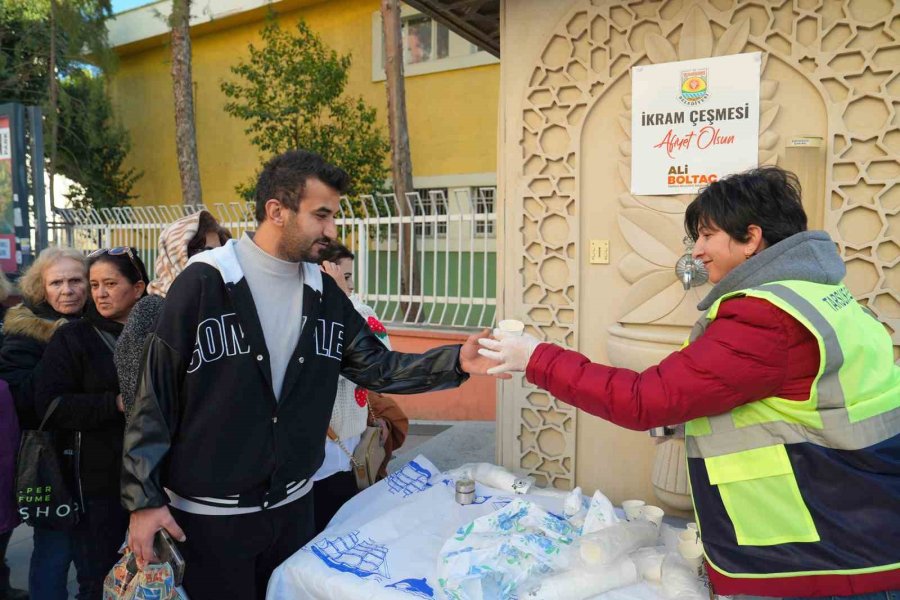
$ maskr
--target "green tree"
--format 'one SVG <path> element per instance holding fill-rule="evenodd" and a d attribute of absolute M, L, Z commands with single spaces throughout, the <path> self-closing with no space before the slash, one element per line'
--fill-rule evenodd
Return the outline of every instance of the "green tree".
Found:
<path fill-rule="evenodd" d="M 57 171 L 75 182 L 67 196 L 74 206 L 81 208 L 92 206 L 96 208 L 120 206 L 136 196 L 131 193 L 134 183 L 142 175 L 133 169 L 126 169 L 123 165 L 130 147 L 127 131 L 115 120 L 111 103 L 109 99 L 105 78 L 85 70 L 73 73 L 61 82 L 59 137 L 59 152 L 57 162 Z"/>
<path fill-rule="evenodd" d="M 107 44 L 106 20 L 112 15 L 110 0 L 0 0 L 0 100 L 42 106 L 44 114 L 44 136 L 50 173 L 66 175 L 76 183 L 69 195 L 80 205 L 108 206 L 121 204 L 131 198 L 131 186 L 139 175 L 121 166 L 129 147 L 128 135 L 114 120 L 103 74 L 115 69 L 115 56 Z"/>
<path fill-rule="evenodd" d="M 230 100 L 225 105 L 226 112 L 247 122 L 246 132 L 253 144 L 267 157 L 293 149 L 301 148 L 317 152 L 352 175 L 354 188 L 351 193 L 374 193 L 382 191 L 387 174 L 385 158 L 390 146 L 376 120 L 376 111 L 360 97 L 355 98 L 344 95 L 351 59 L 349 55 L 339 55 L 323 43 L 301 19 L 294 32 L 282 29 L 271 14 L 261 32 L 263 47 L 249 46 L 249 58 L 230 68 L 238 80 L 222 82 L 221 89 Z M 236 187 L 239 194 L 250 200 L 255 187 L 255 179 Z"/>

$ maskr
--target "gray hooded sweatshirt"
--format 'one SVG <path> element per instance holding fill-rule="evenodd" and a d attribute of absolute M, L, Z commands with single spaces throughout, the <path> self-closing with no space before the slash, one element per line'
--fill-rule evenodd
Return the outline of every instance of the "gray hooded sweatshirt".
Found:
<path fill-rule="evenodd" d="M 846 269 L 829 234 L 823 231 L 808 231 L 798 233 L 769 247 L 735 268 L 714 286 L 710 292 L 698 305 L 698 309 L 704 311 L 710 308 L 715 301 L 729 293 L 778 281 L 797 280 L 822 284 L 837 285 L 842 281 L 846 273 Z"/>

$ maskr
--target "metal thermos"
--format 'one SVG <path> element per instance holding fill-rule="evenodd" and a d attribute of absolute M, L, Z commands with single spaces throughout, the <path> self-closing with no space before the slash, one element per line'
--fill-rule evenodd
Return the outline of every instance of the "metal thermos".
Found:
<path fill-rule="evenodd" d="M 459 479 L 455 485 L 455 499 L 458 504 L 463 505 L 468 505 L 473 503 L 475 498 L 475 482 L 470 479 Z"/>

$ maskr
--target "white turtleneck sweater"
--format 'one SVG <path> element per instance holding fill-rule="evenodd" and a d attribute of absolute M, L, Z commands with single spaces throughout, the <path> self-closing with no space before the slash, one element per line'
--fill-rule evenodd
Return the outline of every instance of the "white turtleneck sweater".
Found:
<path fill-rule="evenodd" d="M 303 283 L 301 263 L 288 262 L 275 257 L 260 249 L 246 232 L 235 246 L 237 258 L 249 286 L 263 332 L 269 356 L 273 389 L 276 399 L 280 398 L 284 378 L 287 366 L 298 343 L 301 332 L 303 299 Z"/>

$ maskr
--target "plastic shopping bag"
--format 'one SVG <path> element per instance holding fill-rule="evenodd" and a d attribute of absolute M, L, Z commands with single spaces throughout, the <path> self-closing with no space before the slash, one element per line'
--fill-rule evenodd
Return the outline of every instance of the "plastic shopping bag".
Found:
<path fill-rule="evenodd" d="M 122 556 L 106 576 L 103 589 L 103 600 L 188 600 L 182 588 L 176 587 L 174 574 L 171 566 L 167 563 L 156 563 L 147 565 L 143 570 L 139 569 L 133 553 L 130 549 L 126 547 Z"/>

